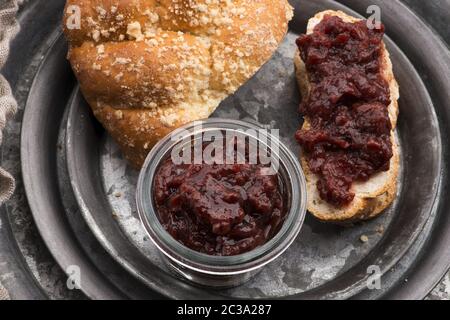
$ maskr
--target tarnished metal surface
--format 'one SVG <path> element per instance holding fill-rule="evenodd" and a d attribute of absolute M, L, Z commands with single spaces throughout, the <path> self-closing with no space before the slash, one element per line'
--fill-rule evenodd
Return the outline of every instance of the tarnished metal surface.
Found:
<path fill-rule="evenodd" d="M 291 295 L 313 289 L 334 278 L 340 273 L 353 267 L 376 246 L 387 228 L 395 211 L 396 205 L 377 220 L 358 225 L 352 228 L 344 228 L 322 224 L 309 217 L 296 241 L 279 259 L 270 264 L 251 281 L 237 288 L 228 290 L 227 294 L 237 297 L 277 297 Z M 297 154 L 299 149 L 293 137 L 300 120 L 296 117 L 299 98 L 295 80 L 292 59 L 295 47 L 296 34 L 290 33 L 269 63 L 241 90 L 233 98 L 225 102 L 214 114 L 219 117 L 255 121 L 281 130 L 282 139 Z M 135 205 L 135 190 L 138 172 L 128 166 L 117 146 L 107 135 L 103 143 L 100 162 L 103 184 L 113 217 L 129 240 L 150 260 L 159 266 L 164 267 L 156 248 L 148 238 L 139 221 Z M 359 240 L 362 235 L 368 236 L 369 240 L 366 244 Z M 105 208 L 104 212 L 108 212 L 109 208 Z"/>
<path fill-rule="evenodd" d="M 322 224 L 313 219 L 307 220 L 303 231 L 293 246 L 282 257 L 266 268 L 254 280 L 236 289 L 214 293 L 236 297 L 269 297 L 305 293 L 297 297 L 320 298 L 343 298 L 350 297 L 366 287 L 367 267 L 373 264 L 380 266 L 382 272 L 388 272 L 414 242 L 429 219 L 435 216 L 434 202 L 440 190 L 441 144 L 438 124 L 430 99 L 421 80 L 408 60 L 391 42 L 387 41 L 402 89 L 401 109 L 409 111 L 402 114 L 399 124 L 399 129 L 408 161 L 401 166 L 408 172 L 415 172 L 400 178 L 398 202 L 383 216 L 371 222 L 360 224 L 351 229 Z M 190 287 L 188 292 L 176 287 L 181 284 L 171 278 L 158 266 L 159 262 L 155 251 L 138 224 L 134 207 L 134 188 L 136 173 L 127 167 L 116 147 L 98 130 L 88 111 L 88 107 L 81 97 L 77 96 L 71 103 L 67 129 L 68 165 L 72 184 L 82 212 L 92 231 L 110 254 L 130 272 L 156 290 L 171 297 L 191 297 L 194 291 L 201 296 L 213 294 Z M 224 101 L 213 116 L 252 120 L 281 130 L 282 139 L 297 153 L 298 147 L 292 138 L 301 120 L 296 116 L 299 100 L 292 61 L 295 50 L 294 42 L 297 30 L 301 29 L 308 17 L 325 6 L 332 7 L 336 4 L 316 2 L 297 2 L 298 8 L 296 17 L 291 25 L 292 31 L 272 59 L 247 83 L 235 94 Z M 369 236 L 369 241 L 364 243 L 360 241 L 362 235 Z M 154 268 L 152 273 L 145 272 L 150 268 Z M 99 186 L 98 179 L 102 180 L 103 186 Z M 413 262 L 411 256 L 407 263 Z M 100 161 L 100 170 L 96 169 Z"/>
<path fill-rule="evenodd" d="M 447 273 L 447 274 L 443 279 L 439 285 L 435 288 L 427 298 L 427 299 L 434 300 L 450 300 L 450 273 Z"/>
<path fill-rule="evenodd" d="M 0 277 L 6 288 L 10 290 L 12 298 L 34 298 L 43 297 L 44 291 L 49 297 L 58 299 L 73 298 L 82 298 L 79 292 L 67 290 L 65 283 L 67 278 L 49 253 L 37 231 L 25 198 L 21 178 L 19 162 L 19 137 L 24 107 L 32 79 L 42 59 L 45 50 L 49 35 L 59 23 L 59 15 L 54 12 L 60 12 L 64 1 L 60 0 L 44 1 L 30 1 L 29 11 L 22 14 L 22 21 L 29 25 L 34 24 L 47 27 L 33 28 L 34 32 L 26 36 L 22 32 L 15 47 L 14 53 L 5 71 L 8 78 L 12 83 L 16 96 L 19 101 L 20 110 L 15 122 L 11 122 L 5 134 L 7 143 L 2 149 L 4 166 L 13 173 L 18 181 L 18 188 L 15 196 L 6 206 L 8 213 L 2 211 L 0 215 L 0 231 L 2 240 L 0 258 Z M 331 266 L 331 275 L 357 262 L 359 256 L 353 257 L 355 251 L 364 250 L 367 245 L 359 241 L 359 233 L 355 232 L 353 236 L 348 236 L 349 242 L 347 246 L 336 246 L 323 254 L 331 256 L 334 248 L 339 253 Z M 312 280 L 301 285 L 297 283 L 291 287 L 292 280 L 285 274 L 280 273 L 278 278 L 289 285 L 279 285 L 281 292 L 299 291 L 322 282 L 324 274 L 320 272 L 316 273 L 306 269 L 304 278 Z M 430 295 L 429 299 L 449 299 L 450 283 L 450 273 Z M 245 294 L 252 293 L 256 296 L 263 295 L 267 288 L 262 281 L 273 276 L 269 273 L 262 273 L 260 282 L 254 287 L 247 287 L 243 288 Z M 315 240 L 315 234 L 322 231 L 322 226 L 311 221 L 312 227 L 307 226 L 304 230 L 305 241 Z M 363 233 L 368 235 L 370 239 L 369 246 L 378 240 L 378 226 L 375 222 L 372 228 L 365 229 Z M 433 2 L 431 12 L 435 15 L 447 11 L 439 8 L 448 5 L 444 1 Z M 127 233 L 140 232 L 132 229 L 127 221 L 121 218 L 118 222 Z M 448 32 L 446 20 L 433 19 L 433 23 L 437 28 L 442 27 Z M 408 0 L 411 5 L 418 7 L 425 7 L 427 13 L 426 3 L 418 4 Z M 283 272 L 283 268 L 269 266 L 275 272 Z M 262 107 L 256 105 L 246 105 L 251 110 Z M 38 15 L 33 7 L 37 2 L 39 6 Z M 62 156 L 63 151 L 58 149 L 54 152 Z M 121 202 L 121 197 L 113 196 Z M 269 282 L 272 289 L 275 283 Z M 45 290 L 37 288 L 36 283 Z M 239 295 L 239 291 L 235 290 L 234 294 Z M 30 50 L 23 50 L 27 45 Z M 62 184 L 69 182 L 63 179 Z M 107 151 L 108 143 L 104 143 Z M 38 51 L 41 46 L 44 51 Z M 9 248 L 4 247 L 9 242 Z M 439 7 L 436 11 L 436 2 Z"/>

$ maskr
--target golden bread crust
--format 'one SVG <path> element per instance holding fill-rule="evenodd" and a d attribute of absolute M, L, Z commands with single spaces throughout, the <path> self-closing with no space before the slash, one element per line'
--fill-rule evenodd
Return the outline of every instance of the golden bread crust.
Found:
<path fill-rule="evenodd" d="M 208 117 L 224 98 L 233 93 L 255 73 L 274 53 L 287 31 L 289 21 L 294 13 L 286 0 L 81 0 L 67 0 L 64 22 L 69 20 L 72 13 L 71 6 L 78 6 L 81 14 L 81 29 L 70 29 L 64 23 L 64 31 L 69 42 L 68 58 L 79 81 L 82 92 L 98 119 L 118 142 L 125 155 L 136 168 L 140 167 L 152 146 L 163 136 L 183 124 Z"/>

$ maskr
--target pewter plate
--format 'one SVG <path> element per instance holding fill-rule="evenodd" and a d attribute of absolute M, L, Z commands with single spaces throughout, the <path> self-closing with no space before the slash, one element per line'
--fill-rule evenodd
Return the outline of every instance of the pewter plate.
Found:
<path fill-rule="evenodd" d="M 287 252 L 279 259 L 268 266 L 253 280 L 237 288 L 219 291 L 214 291 L 214 295 L 235 298 L 269 298 L 273 297 L 318 298 L 349 298 L 364 289 L 368 278 L 367 267 L 377 265 L 383 273 L 387 272 L 405 253 L 414 242 L 431 216 L 439 190 L 442 155 L 439 126 L 431 100 L 421 79 L 405 55 L 388 39 L 387 43 L 395 68 L 395 73 L 402 89 L 401 112 L 399 127 L 402 155 L 402 170 L 399 180 L 399 188 L 396 202 L 378 219 L 349 228 L 345 228 L 322 224 L 311 218 L 307 220 L 301 234 Z M 73 189 L 83 215 L 95 236 L 118 262 L 132 274 L 152 288 L 167 296 L 179 298 L 192 298 L 193 292 L 202 296 L 207 290 L 193 287 L 173 277 L 166 272 L 156 249 L 149 240 L 138 219 L 134 201 L 135 187 L 138 173 L 129 167 L 114 142 L 100 128 L 91 115 L 89 109 L 80 93 L 76 92 L 70 105 L 66 135 L 67 163 Z M 286 38 L 271 60 L 247 83 L 235 94 L 222 103 L 213 116 L 256 121 L 272 128 L 281 129 L 282 140 L 295 152 L 299 151 L 293 137 L 301 122 L 297 111 L 300 100 L 296 85 L 292 60 L 295 50 L 295 38 L 304 31 L 307 18 L 326 8 L 340 8 L 335 4 L 324 5 L 325 1 L 306 2 L 298 1 L 299 6 Z M 363 243 L 359 240 L 362 234 L 369 237 L 369 242 Z"/>
<path fill-rule="evenodd" d="M 64 40 L 60 38 L 43 45 L 46 52 L 31 89 L 25 111 L 21 145 L 22 167 L 27 196 L 37 225 L 49 249 L 63 268 L 75 264 L 80 265 L 88 281 L 82 282 L 82 289 L 90 298 L 151 297 L 155 295 L 138 284 L 138 280 L 165 296 L 179 298 L 264 297 L 319 298 L 380 297 L 395 289 L 392 297 L 423 297 L 445 271 L 450 261 L 448 248 L 450 220 L 447 212 L 449 199 L 440 196 L 448 186 L 448 168 L 441 163 L 448 163 L 448 144 L 440 145 L 440 139 L 448 141 L 450 78 L 448 54 L 443 45 L 423 23 L 398 1 L 342 1 L 362 13 L 369 4 L 379 4 L 388 33 L 407 54 L 426 81 L 425 87 L 415 70 L 398 48 L 391 44 L 396 75 L 402 88 L 401 111 L 399 130 L 402 146 L 404 171 L 400 181 L 401 187 L 396 204 L 379 219 L 347 229 L 321 224 L 309 217 L 294 247 L 281 258 L 263 270 L 259 277 L 244 286 L 228 291 L 211 291 L 195 287 L 174 278 L 161 269 L 154 251 L 139 231 L 134 219 L 133 201 L 127 200 L 135 182 L 136 173 L 126 167 L 114 144 L 92 117 L 87 106 L 73 85 L 72 76 L 65 60 Z M 334 1 L 290 1 L 296 5 L 296 18 L 291 24 L 291 33 L 284 45 L 261 71 L 235 95 L 222 104 L 215 115 L 245 119 L 258 119 L 261 123 L 280 127 L 286 140 L 295 151 L 296 146 L 291 138 L 301 121 L 296 112 L 299 99 L 292 73 L 289 39 L 305 29 L 307 19 L 317 11 L 330 8 L 344 8 Z M 364 292 L 367 266 L 378 263 L 384 273 L 381 291 Z M 36 1 L 34 7 L 40 15 L 53 15 L 62 8 L 62 0 Z M 408 281 L 413 285 L 403 291 L 403 276 L 417 278 L 413 267 L 419 262 L 426 267 L 420 268 L 423 281 Z M 57 148 L 56 136 L 71 143 Z M 361 234 L 369 235 L 369 243 L 363 244 L 358 240 Z M 71 173 L 72 191 L 65 167 L 66 160 Z M 432 48 L 435 59 L 429 60 L 427 52 Z M 405 33 L 405 25 L 414 30 L 415 34 Z M 68 109 L 68 123 L 63 116 L 63 109 Z M 385 229 L 382 234 L 375 232 L 381 224 Z M 430 100 L 427 89 L 432 93 L 434 108 Z M 426 254 L 430 259 L 416 260 Z M 266 95 L 273 89 L 276 95 Z M 55 29 L 53 39 L 59 35 Z M 68 100 L 71 89 L 73 98 Z M 425 242 L 434 245 L 424 247 Z"/>

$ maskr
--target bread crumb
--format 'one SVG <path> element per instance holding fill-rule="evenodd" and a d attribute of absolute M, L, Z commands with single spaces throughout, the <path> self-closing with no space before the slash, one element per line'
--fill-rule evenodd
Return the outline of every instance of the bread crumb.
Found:
<path fill-rule="evenodd" d="M 120 79 L 125 75 L 121 72 L 114 77 L 116 81 L 120 81 Z"/>
<path fill-rule="evenodd" d="M 366 235 L 361 235 L 360 240 L 362 243 L 367 243 L 369 240 L 368 236 Z"/>
<path fill-rule="evenodd" d="M 160 121 L 165 125 L 169 127 L 173 126 L 177 120 L 178 116 L 175 114 L 171 114 L 167 115 L 161 115 L 160 117 Z"/>
<path fill-rule="evenodd" d="M 106 12 L 107 13 L 105 9 L 99 6 L 97 6 L 96 9 L 97 12 L 101 18 L 103 18 L 106 16 Z"/>
<path fill-rule="evenodd" d="M 157 46 L 159 44 L 157 40 L 155 39 L 150 39 L 146 41 L 147 44 L 151 46 Z"/>
<path fill-rule="evenodd" d="M 105 48 L 103 44 L 99 45 L 97 47 L 97 53 L 100 55 L 104 53 L 105 52 Z"/>
<path fill-rule="evenodd" d="M 144 36 L 142 32 L 140 23 L 136 21 L 135 22 L 129 23 L 127 27 L 127 34 L 131 37 L 135 39 L 137 40 L 135 41 L 140 41 L 144 40 Z"/>
<path fill-rule="evenodd" d="M 109 38 L 110 36 L 110 32 L 107 30 L 101 30 L 101 35 L 106 38 Z"/>
<path fill-rule="evenodd" d="M 127 58 L 119 57 L 118 56 L 112 64 L 112 65 L 119 64 L 123 64 L 121 65 L 127 64 L 131 62 L 131 59 Z"/>
<path fill-rule="evenodd" d="M 123 112 L 121 110 L 117 110 L 116 112 L 115 110 L 115 114 L 116 118 L 120 120 L 121 119 L 123 119 Z"/>
<path fill-rule="evenodd" d="M 151 23 L 155 24 L 156 23 L 159 21 L 159 15 L 156 13 L 149 11 L 151 10 L 147 10 L 143 13 L 149 17 Z"/>
<path fill-rule="evenodd" d="M 92 37 L 95 42 L 98 42 L 100 39 L 100 31 L 98 30 L 94 30 L 92 34 Z"/>

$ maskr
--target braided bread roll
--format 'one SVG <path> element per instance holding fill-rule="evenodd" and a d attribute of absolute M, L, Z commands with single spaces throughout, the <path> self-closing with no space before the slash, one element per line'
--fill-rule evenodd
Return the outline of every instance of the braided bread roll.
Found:
<path fill-rule="evenodd" d="M 83 94 L 97 118 L 118 143 L 125 156 L 134 167 L 139 168 L 143 163 L 147 154 L 154 144 L 177 127 L 192 121 L 207 118 L 226 97 L 233 93 L 255 73 L 274 53 L 288 29 L 288 23 L 294 13 L 287 0 L 68 0 L 66 5 L 64 31 L 69 43 L 69 59 Z M 78 10 L 80 14 L 81 28 L 69 27 L 68 22 Z"/>

